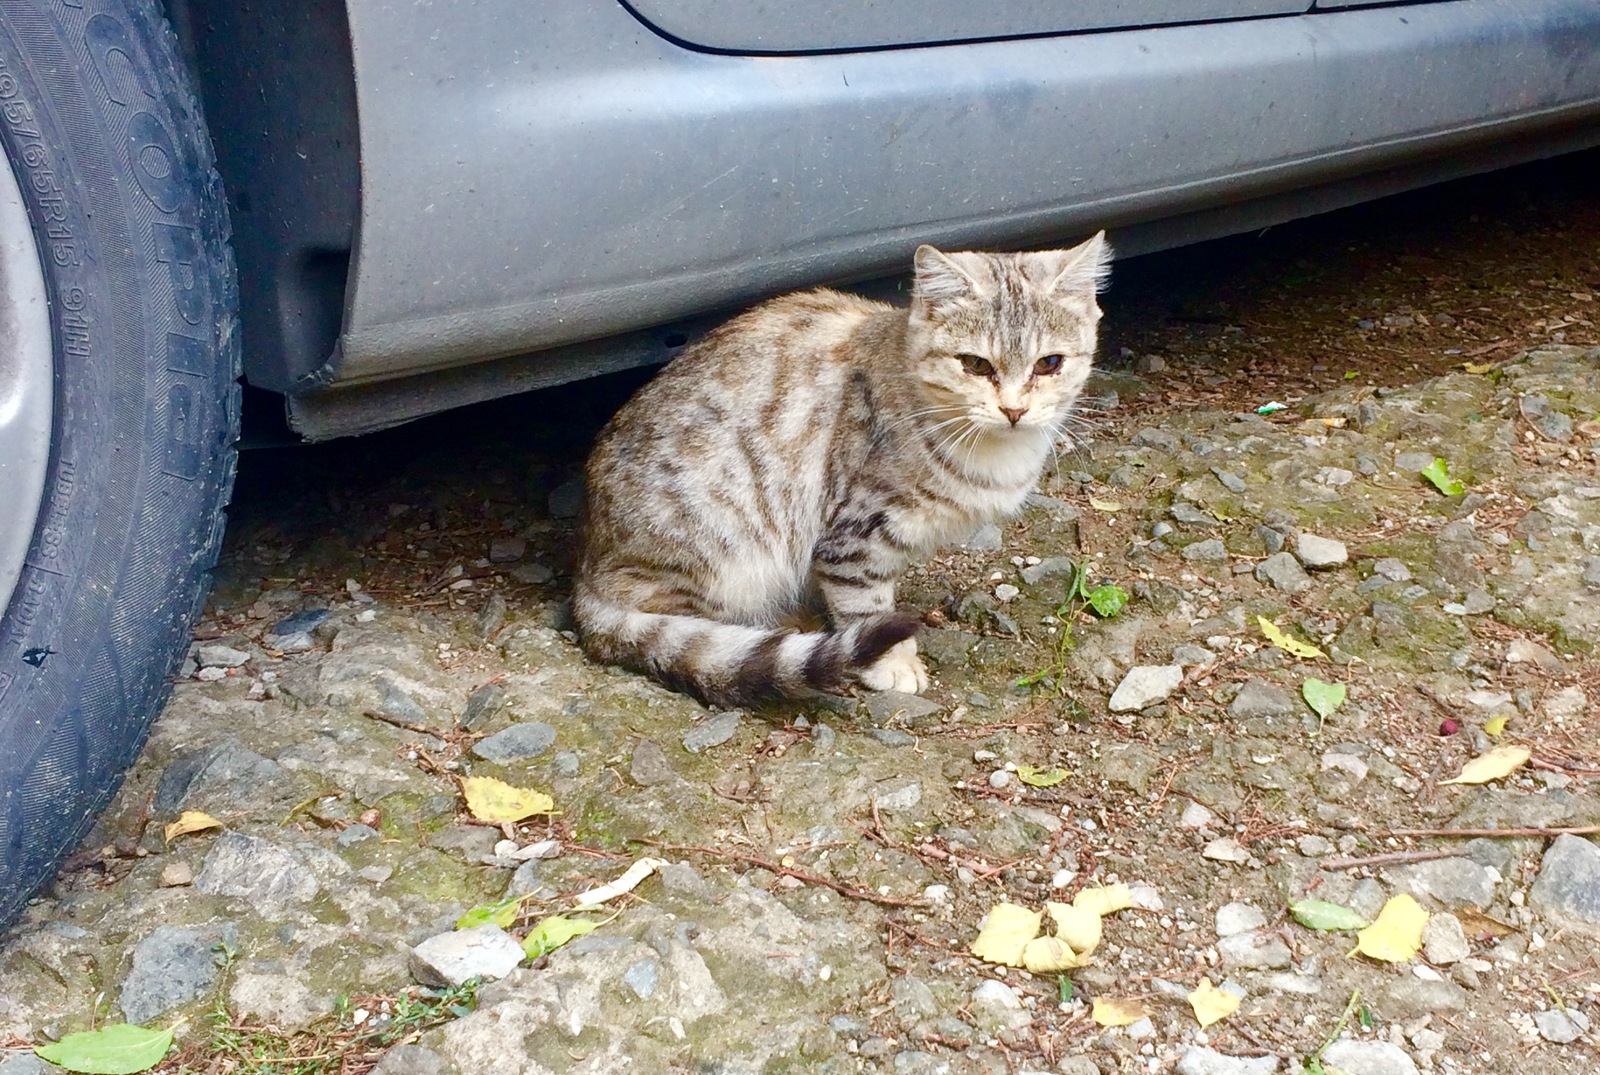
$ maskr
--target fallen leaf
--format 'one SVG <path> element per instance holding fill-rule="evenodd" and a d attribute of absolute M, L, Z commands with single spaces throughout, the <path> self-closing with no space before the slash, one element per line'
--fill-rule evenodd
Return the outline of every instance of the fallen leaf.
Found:
<path fill-rule="evenodd" d="M 1531 749 L 1525 746 L 1509 744 L 1492 749 L 1468 762 L 1457 777 L 1441 781 L 1439 785 L 1466 784 L 1484 784 L 1506 776 L 1526 763 L 1531 758 Z"/>
<path fill-rule="evenodd" d="M 1052 787 L 1064 781 L 1069 774 L 1066 770 L 1059 768 L 1054 768 L 1047 770 L 1042 770 L 1030 765 L 1019 765 L 1016 769 L 1017 776 L 1022 782 L 1031 786 L 1045 788 Z"/>
<path fill-rule="evenodd" d="M 456 920 L 455 929 L 466 929 L 491 924 L 507 930 L 514 922 L 525 897 L 512 896 L 490 903 L 476 906 L 465 912 Z"/>
<path fill-rule="evenodd" d="M 1335 712 L 1347 699 L 1347 687 L 1341 683 L 1329 683 L 1311 676 L 1302 685 L 1302 696 L 1310 707 L 1324 720 Z"/>
<path fill-rule="evenodd" d="M 1090 907 L 1048 902 L 1045 907 L 1056 926 L 1055 937 L 1068 944 L 1078 955 L 1087 956 L 1097 948 L 1102 938 L 1103 926 L 1101 914 Z"/>
<path fill-rule="evenodd" d="M 1383 906 L 1376 920 L 1358 933 L 1356 947 L 1349 955 L 1360 953 L 1381 961 L 1392 962 L 1403 962 L 1412 958 L 1421 947 L 1423 930 L 1430 915 L 1408 894 L 1403 893 L 1393 897 Z"/>
<path fill-rule="evenodd" d="M 1325 657 L 1324 652 L 1314 645 L 1306 643 L 1287 635 L 1272 621 L 1263 616 L 1257 616 L 1258 625 L 1269 642 L 1275 646 L 1297 657 L 1308 659 Z"/>
<path fill-rule="evenodd" d="M 1106 583 L 1092 589 L 1084 595 L 1091 608 L 1102 618 L 1113 618 L 1124 609 L 1128 601 L 1128 593 L 1116 584 Z"/>
<path fill-rule="evenodd" d="M 1034 937 L 1027 942 L 1022 951 L 1022 964 L 1030 973 L 1041 974 L 1059 973 L 1088 965 L 1087 955 L 1074 950 L 1072 946 L 1058 937 Z"/>
<path fill-rule="evenodd" d="M 68 1071 L 90 1075 L 130 1075 L 150 1069 L 164 1058 L 173 1041 L 172 1031 L 151 1029 L 128 1024 L 114 1024 L 97 1030 L 69 1034 L 57 1042 L 36 1047 L 34 1051 L 39 1057 Z"/>
<path fill-rule="evenodd" d="M 1087 909 L 1100 916 L 1133 907 L 1133 898 L 1130 888 L 1125 884 L 1118 883 L 1112 885 L 1086 888 L 1078 892 L 1074 898 L 1072 905 L 1081 909 Z"/>
<path fill-rule="evenodd" d="M 1463 482 L 1448 475 L 1448 464 L 1443 458 L 1435 457 L 1430 464 L 1420 471 L 1420 476 L 1432 483 L 1440 492 L 1448 496 L 1459 496 L 1466 490 Z"/>
<path fill-rule="evenodd" d="M 1028 942 L 1038 935 L 1042 917 L 1041 913 L 1013 904 L 1003 902 L 991 906 L 979 933 L 969 949 L 974 956 L 987 961 L 1013 967 L 1023 967 L 1023 954 Z"/>
<path fill-rule="evenodd" d="M 1463 908 L 1453 912 L 1461 924 L 1465 935 L 1473 940 L 1496 939 L 1517 933 L 1517 928 L 1472 908 Z"/>
<path fill-rule="evenodd" d="M 530 959 L 535 959 L 560 947 L 576 937 L 597 929 L 597 922 L 560 915 L 553 915 L 542 920 L 532 928 L 522 942 L 524 953 Z"/>
<path fill-rule="evenodd" d="M 1119 502 L 1099 499 L 1091 496 L 1089 500 L 1090 506 L 1096 510 L 1110 513 L 1114 513 L 1122 510 L 1123 506 Z"/>
<path fill-rule="evenodd" d="M 1120 1027 L 1129 1025 L 1145 1017 L 1148 1013 L 1142 1001 L 1132 998 L 1109 998 L 1099 997 L 1094 1000 L 1092 1015 L 1096 1024 L 1105 1027 Z"/>
<path fill-rule="evenodd" d="M 574 897 L 574 907 L 595 906 L 606 902 L 630 891 L 658 869 L 666 864 L 663 860 L 646 857 L 636 861 L 617 879 L 607 884 L 596 887 Z"/>
<path fill-rule="evenodd" d="M 1487 721 L 1484 727 L 1484 732 L 1491 737 L 1499 735 L 1503 733 L 1509 722 L 1509 716 L 1502 715 L 1494 717 Z"/>
<path fill-rule="evenodd" d="M 554 800 L 546 794 L 514 786 L 490 777 L 467 777 L 462 782 L 462 788 L 468 811 L 478 820 L 498 824 L 516 822 L 535 814 L 550 814 L 554 812 Z"/>
<path fill-rule="evenodd" d="M 1189 993 L 1187 998 L 1202 1029 L 1232 1014 L 1240 1006 L 1242 998 L 1232 993 L 1214 986 L 1207 977 L 1202 977 L 1196 989 Z"/>
<path fill-rule="evenodd" d="M 1497 363 L 1481 363 L 1464 362 L 1457 364 L 1459 368 L 1470 374 L 1477 375 L 1485 374 L 1497 368 Z"/>
<path fill-rule="evenodd" d="M 223 827 L 222 823 L 210 815 L 200 811 L 183 811 L 177 820 L 165 825 L 163 830 L 166 843 L 169 843 L 178 836 L 211 829 L 219 829 Z"/>
<path fill-rule="evenodd" d="M 1323 900 L 1306 899 L 1298 901 L 1290 906 L 1291 915 L 1301 924 L 1311 929 L 1325 931 L 1359 930 L 1369 926 L 1368 920 L 1347 907 Z"/>

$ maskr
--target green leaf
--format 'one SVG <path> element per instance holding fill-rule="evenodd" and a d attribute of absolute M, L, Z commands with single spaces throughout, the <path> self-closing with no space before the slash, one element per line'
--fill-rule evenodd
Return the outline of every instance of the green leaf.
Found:
<path fill-rule="evenodd" d="M 1290 912 L 1299 923 L 1314 930 L 1325 931 L 1360 930 L 1371 924 L 1367 920 L 1352 910 L 1341 905 L 1322 900 L 1306 899 L 1290 905 Z"/>
<path fill-rule="evenodd" d="M 1067 1004 L 1072 1000 L 1074 991 L 1072 980 L 1068 976 L 1064 975 L 1058 975 L 1057 981 L 1058 987 L 1058 1001 L 1062 1004 Z"/>
<path fill-rule="evenodd" d="M 463 913 L 456 921 L 455 928 L 459 930 L 490 924 L 506 929 L 514 923 L 523 901 L 522 897 L 507 897 L 495 902 L 476 906 Z"/>
<path fill-rule="evenodd" d="M 1054 768 L 1047 770 L 1041 770 L 1029 765 L 1019 765 L 1016 769 L 1017 776 L 1024 783 L 1034 787 L 1048 788 L 1057 785 L 1067 778 L 1069 772 L 1060 768 Z"/>
<path fill-rule="evenodd" d="M 1346 701 L 1347 689 L 1343 683 L 1328 683 L 1314 677 L 1309 677 L 1302 686 L 1302 696 L 1309 706 L 1324 720 L 1331 715 Z"/>
<path fill-rule="evenodd" d="M 1442 457 L 1435 457 L 1431 463 L 1420 471 L 1420 475 L 1431 483 L 1442 493 L 1447 496 L 1458 496 L 1465 492 L 1465 486 L 1460 480 L 1450 477 L 1448 473 L 1448 463 Z"/>
<path fill-rule="evenodd" d="M 58 1042 L 36 1047 L 34 1051 L 41 1058 L 72 1072 L 93 1075 L 128 1075 L 149 1070 L 164 1058 L 173 1041 L 171 1030 L 150 1029 L 128 1024 L 115 1024 L 94 1031 L 69 1034 Z"/>
<path fill-rule="evenodd" d="M 1344 380 L 1355 380 L 1359 375 L 1359 371 L 1355 370 L 1349 370 L 1344 373 Z"/>
<path fill-rule="evenodd" d="M 1107 583 L 1094 588 L 1085 595 L 1087 601 L 1097 614 L 1104 618 L 1112 618 L 1119 614 L 1128 603 L 1128 594 L 1118 585 Z"/>
<path fill-rule="evenodd" d="M 576 919 L 561 915 L 553 915 L 541 921 L 527 934 L 522 943 L 523 949 L 528 958 L 535 959 L 562 946 L 577 937 L 596 929 L 596 923 L 583 919 Z"/>

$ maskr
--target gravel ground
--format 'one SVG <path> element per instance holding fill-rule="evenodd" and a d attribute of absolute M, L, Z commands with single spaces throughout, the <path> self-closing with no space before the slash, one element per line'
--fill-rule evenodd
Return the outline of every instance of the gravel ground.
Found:
<path fill-rule="evenodd" d="M 1185 1072 L 1593 1072 L 1600 1056 L 1600 844 L 1551 829 L 1600 829 L 1600 625 L 1600 207 L 1594 154 L 1123 266 L 1089 425 L 1024 517 L 910 573 L 901 603 L 922 610 L 934 685 L 924 699 L 883 695 L 760 713 L 713 713 L 636 676 L 587 664 L 574 644 L 565 607 L 582 439 L 617 401 L 626 378 L 343 445 L 247 457 L 224 561 L 185 676 L 114 806 L 55 887 L 0 946 L 0 1074 L 40 1070 L 23 1047 L 116 1019 L 179 1030 L 168 1072 L 411 1072 Z M 1090 964 L 1063 977 L 995 966 L 969 954 L 986 911 L 1002 900 L 1033 908 L 1115 881 L 1129 885 L 1134 906 L 1110 916 Z M 1302 927 L 1287 906 L 1310 896 L 1371 916 L 1401 893 L 1431 912 L 1422 953 L 1394 964 L 1351 955 L 1353 936 Z M 528 963 L 512 940 L 646 855 L 665 865 L 595 919 L 600 927 Z M 463 805 L 462 778 L 489 776 L 551 795 L 555 813 L 500 827 L 476 823 Z M 1530 748 L 1527 763 L 1486 785 L 1446 784 L 1471 758 L 1508 743 Z M 1185 998 L 1205 977 L 1243 999 L 1236 1012 L 1202 1030 Z M 1121 586 L 1130 603 L 1105 619 L 1068 595 L 1079 566 L 1090 585 Z M 523 897 L 508 925 L 453 929 L 462 912 L 509 895 Z M 1096 1023 L 1095 1001 L 1133 998 L 1145 1014 L 1122 1028 Z M 1343 703 L 1319 716 L 1302 693 L 1310 678 L 1345 687 Z M 222 827 L 164 837 L 182 811 L 204 811 Z M 1267 641 L 1261 619 L 1324 655 L 1301 658 Z M 1437 457 L 1463 485 L 1447 495 L 1421 476 Z M 485 984 L 439 994 L 472 973 Z"/>

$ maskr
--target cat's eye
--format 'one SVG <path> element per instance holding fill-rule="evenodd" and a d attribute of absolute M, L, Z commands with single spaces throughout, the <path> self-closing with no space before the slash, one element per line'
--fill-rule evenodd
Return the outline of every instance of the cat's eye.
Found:
<path fill-rule="evenodd" d="M 1059 354 L 1050 354 L 1037 360 L 1034 367 L 1034 374 L 1039 375 L 1048 375 L 1058 372 L 1064 361 L 1063 356 Z"/>
<path fill-rule="evenodd" d="M 969 374 L 976 376 L 992 377 L 996 371 L 990 361 L 977 355 L 967 354 L 960 354 L 956 356 L 961 363 L 964 370 Z"/>

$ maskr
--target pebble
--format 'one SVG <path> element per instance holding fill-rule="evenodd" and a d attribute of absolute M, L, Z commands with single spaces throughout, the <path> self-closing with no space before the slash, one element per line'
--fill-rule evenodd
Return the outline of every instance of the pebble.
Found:
<path fill-rule="evenodd" d="M 667 759 L 662 747 L 651 739 L 642 738 L 635 743 L 630 762 L 630 776 L 639 786 L 649 787 L 667 783 L 677 778 L 677 774 Z"/>
<path fill-rule="evenodd" d="M 976 551 L 994 552 L 1002 550 L 1004 546 L 1003 533 L 997 524 L 987 523 L 982 525 L 970 535 L 963 544 L 969 549 Z"/>
<path fill-rule="evenodd" d="M 1228 714 L 1236 720 L 1259 719 L 1287 716 L 1298 712 L 1300 707 L 1293 695 L 1283 688 L 1264 680 L 1252 679 L 1242 685 L 1229 707 Z"/>
<path fill-rule="evenodd" d="M 1264 931 L 1249 931 L 1220 938 L 1216 947 L 1225 967 L 1233 968 L 1276 969 L 1287 967 L 1292 963 L 1292 953 L 1285 941 L 1277 934 Z"/>
<path fill-rule="evenodd" d="M 1254 576 L 1258 582 L 1269 585 L 1282 592 L 1293 594 L 1303 592 L 1311 587 L 1312 581 L 1296 558 L 1287 552 L 1276 552 L 1257 564 L 1254 569 Z"/>
<path fill-rule="evenodd" d="M 1534 1023 L 1541 1037 L 1548 1041 L 1558 1044 L 1566 1044 L 1572 1042 L 1589 1029 L 1590 1021 L 1584 1013 L 1575 1008 L 1545 1010 L 1534 1015 Z"/>
<path fill-rule="evenodd" d="M 1020 595 L 1021 591 L 1017 586 L 1009 583 L 1003 583 L 994 587 L 994 595 L 996 599 L 1002 602 L 1008 602 Z"/>
<path fill-rule="evenodd" d="M 495 680 L 475 688 L 468 696 L 461 723 L 464 729 L 472 730 L 499 713 L 506 703 L 506 693 L 503 685 Z"/>
<path fill-rule="evenodd" d="M 1216 524 L 1217 520 L 1214 516 L 1190 503 L 1181 500 L 1172 504 L 1168 512 L 1174 520 L 1184 525 L 1212 526 Z"/>
<path fill-rule="evenodd" d="M 1213 860 L 1231 862 L 1242 865 L 1250 862 L 1250 853 L 1232 837 L 1224 837 L 1210 841 L 1202 851 L 1203 857 Z"/>
<path fill-rule="evenodd" d="M 1042 559 L 1039 563 L 1021 568 L 1020 577 L 1024 584 L 1034 586 L 1048 579 L 1072 576 L 1076 570 L 1076 563 L 1070 557 L 1057 556 Z"/>
<path fill-rule="evenodd" d="M 1241 902 L 1232 902 L 1222 906 L 1216 913 L 1215 928 L 1219 936 L 1228 937 L 1265 927 L 1267 921 L 1263 913 L 1253 905 Z"/>
<path fill-rule="evenodd" d="M 492 539 L 488 552 L 488 560 L 492 563 L 509 563 L 521 560 L 526 553 L 527 547 L 527 540 L 521 537 L 506 537 Z"/>
<path fill-rule="evenodd" d="M 1418 1075 L 1418 1070 L 1414 1062 L 1405 1051 L 1393 1043 L 1381 1041 L 1359 1041 L 1342 1037 L 1328 1046 L 1322 1054 L 1321 1060 L 1325 1070 L 1342 1069 L 1349 1075 Z"/>
<path fill-rule="evenodd" d="M 887 746 L 900 747 L 913 745 L 916 741 L 914 736 L 909 733 L 897 728 L 882 728 L 874 727 L 868 729 L 866 734 L 874 740 Z"/>
<path fill-rule="evenodd" d="M 1558 924 L 1588 936 L 1600 938 L 1600 845 L 1578 836 L 1563 833 L 1552 842 L 1543 855 L 1539 875 L 1530 892 L 1530 904 L 1536 911 Z"/>
<path fill-rule="evenodd" d="M 548 496 L 548 509 L 552 518 L 561 519 L 575 518 L 579 513 L 586 495 L 583 481 L 574 480 L 562 484 L 553 489 Z"/>
<path fill-rule="evenodd" d="M 742 715 L 738 710 L 732 710 L 713 715 L 700 723 L 683 735 L 682 742 L 684 749 L 691 753 L 698 753 L 729 741 L 737 731 Z"/>
<path fill-rule="evenodd" d="M 1347 547 L 1342 541 L 1322 537 L 1308 533 L 1301 533 L 1297 536 L 1295 551 L 1298 558 L 1304 566 L 1315 569 L 1336 566 L 1348 562 L 1349 556 Z"/>
<path fill-rule="evenodd" d="M 196 658 L 201 668 L 232 668 L 242 666 L 250 660 L 250 656 L 247 652 L 222 644 L 201 644 L 196 651 Z"/>
<path fill-rule="evenodd" d="M 1384 989 L 1381 1009 L 1389 1012 L 1391 1018 L 1418 1018 L 1432 1013 L 1455 1012 L 1465 1009 L 1467 994 L 1462 987 L 1451 981 L 1433 980 L 1412 976 L 1393 979 Z"/>
<path fill-rule="evenodd" d="M 885 812 L 907 812 L 917 807 L 922 801 L 922 784 L 914 780 L 895 789 L 877 794 L 873 797 L 874 806 Z"/>
<path fill-rule="evenodd" d="M 1431 963 L 1442 966 L 1453 964 L 1467 958 L 1471 953 L 1471 947 L 1458 918 L 1450 913 L 1438 913 L 1430 916 L 1424 928 L 1422 936 L 1425 958 Z"/>
<path fill-rule="evenodd" d="M 336 845 L 341 849 L 345 849 L 368 840 L 379 838 L 379 832 L 371 826 L 358 822 L 349 825 L 342 829 L 335 838 Z"/>
<path fill-rule="evenodd" d="M 943 707 L 936 702 L 917 695 L 890 690 L 867 693 L 864 702 L 869 717 L 874 724 L 885 725 L 898 720 L 915 721 L 940 713 Z"/>
<path fill-rule="evenodd" d="M 301 856 L 286 848 L 257 837 L 230 831 L 218 838 L 206 856 L 195 886 L 200 891 L 215 895 L 242 897 L 266 918 L 282 918 L 292 907 L 310 901 L 321 890 L 317 879 Z"/>
<path fill-rule="evenodd" d="M 1392 867 L 1384 872 L 1384 877 L 1397 887 L 1410 892 L 1415 897 L 1434 900 L 1448 908 L 1486 908 L 1493 902 L 1498 874 L 1463 855 L 1448 858 Z"/>
<path fill-rule="evenodd" d="M 1248 487 L 1245 481 L 1238 475 L 1220 468 L 1212 468 L 1212 472 L 1220 483 L 1231 492 L 1238 494 L 1244 493 Z"/>
<path fill-rule="evenodd" d="M 990 774 L 987 781 L 990 787 L 997 790 L 1004 789 L 1011 786 L 1016 780 L 1014 774 L 1003 769 L 997 769 Z"/>
<path fill-rule="evenodd" d="M 505 977 L 523 961 L 524 953 L 519 943 L 498 926 L 490 924 L 439 934 L 429 938 L 411 950 L 407 964 L 413 976 L 423 985 L 438 987 L 457 986 L 474 977 L 492 980 Z"/>
<path fill-rule="evenodd" d="M 400 1044 L 390 1048 L 368 1075 L 447 1075 L 449 1067 L 445 1059 L 431 1049 L 416 1044 Z"/>
<path fill-rule="evenodd" d="M 1333 843 L 1325 837 L 1315 834 L 1307 834 L 1299 838 L 1296 843 L 1297 849 L 1301 855 L 1308 857 L 1318 857 L 1330 854 L 1334 849 Z"/>
<path fill-rule="evenodd" d="M 1111 696 L 1108 706 L 1111 712 L 1124 712 L 1137 711 L 1168 698 L 1183 680 L 1183 670 L 1180 664 L 1157 666 L 1138 666 L 1129 670 Z"/>
<path fill-rule="evenodd" d="M 1373 565 L 1374 574 L 1392 582 L 1410 582 L 1413 576 L 1408 567 L 1400 559 L 1389 557 L 1376 560 Z"/>
<path fill-rule="evenodd" d="M 1187 1046 L 1178 1061 L 1176 1068 L 1178 1075 L 1272 1075 L 1280 1070 L 1281 1063 L 1278 1057 L 1270 1056 L 1248 1058 L 1231 1056 L 1206 1048 Z"/>
<path fill-rule="evenodd" d="M 1185 807 L 1178 822 L 1179 827 L 1189 829 L 1203 829 L 1216 827 L 1218 819 L 1215 813 L 1200 803 L 1190 801 Z"/>
<path fill-rule="evenodd" d="M 130 968 L 121 985 L 118 1003 L 126 1022 L 143 1024 L 210 992 L 218 977 L 219 969 L 213 949 L 218 942 L 225 939 L 232 941 L 232 927 L 223 930 L 161 925 L 153 930 L 132 949 Z"/>
<path fill-rule="evenodd" d="M 1220 539 L 1211 538 L 1183 546 L 1182 555 L 1186 560 L 1205 562 L 1218 562 L 1227 560 L 1229 555 L 1225 545 Z"/>
<path fill-rule="evenodd" d="M 505 763 L 523 760 L 541 755 L 552 746 L 556 738 L 556 729 L 546 722 L 518 722 L 503 730 L 473 744 L 470 752 L 475 756 L 494 763 Z"/>

